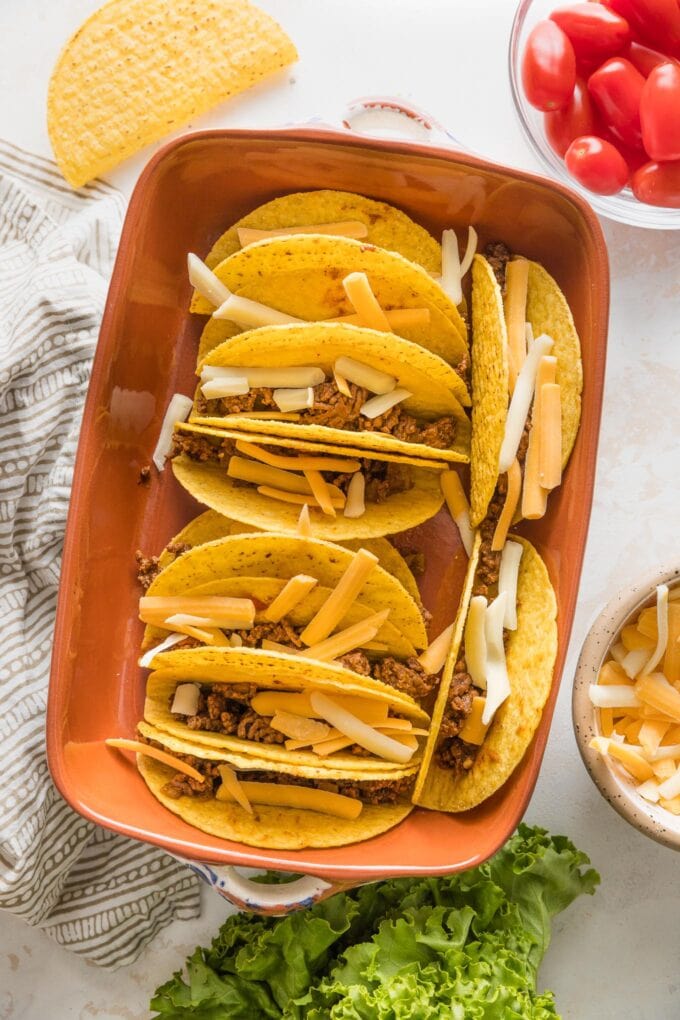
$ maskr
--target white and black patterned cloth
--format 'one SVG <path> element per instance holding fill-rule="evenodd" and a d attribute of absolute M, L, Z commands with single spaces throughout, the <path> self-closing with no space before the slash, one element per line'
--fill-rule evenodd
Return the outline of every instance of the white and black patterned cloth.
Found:
<path fill-rule="evenodd" d="M 131 962 L 157 931 L 173 919 L 196 917 L 200 908 L 198 882 L 189 870 L 161 851 L 108 833 L 71 811 L 52 785 L 46 761 L 44 725 L 53 628 L 63 537 L 81 415 L 95 345 L 124 210 L 123 197 L 114 189 L 99 182 L 73 193 L 51 163 L 0 142 L 0 620 L 0 907 L 39 927 L 61 945 L 109 968 Z"/>

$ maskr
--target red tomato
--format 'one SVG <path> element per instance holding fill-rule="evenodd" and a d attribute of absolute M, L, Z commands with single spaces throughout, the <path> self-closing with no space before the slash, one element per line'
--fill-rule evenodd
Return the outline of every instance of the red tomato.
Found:
<path fill-rule="evenodd" d="M 643 77 L 629 61 L 616 56 L 606 62 L 589 77 L 588 84 L 589 92 L 606 125 L 618 140 L 631 147 L 640 147 L 642 143 L 639 111 L 641 94 L 645 81 Z"/>
<path fill-rule="evenodd" d="M 644 147 L 651 159 L 663 161 L 680 159 L 680 67 L 674 63 L 666 63 L 660 65 L 651 72 L 643 87 L 640 108 L 640 117 Z"/>
<path fill-rule="evenodd" d="M 526 98 L 531 105 L 544 111 L 559 109 L 566 105 L 574 89 L 576 77 L 576 67 L 574 50 L 568 38 L 554 22 L 546 20 L 538 23 L 528 37 L 522 61 L 522 81 Z"/>
<path fill-rule="evenodd" d="M 601 195 L 612 195 L 622 190 L 629 178 L 629 170 L 626 161 L 612 144 L 596 136 L 581 136 L 572 142 L 566 153 L 565 160 L 566 166 L 571 175 L 588 190 Z"/>
<path fill-rule="evenodd" d="M 544 114 L 544 126 L 547 138 L 552 148 L 560 157 L 564 157 L 565 152 L 573 140 L 582 135 L 588 135 L 597 133 L 596 116 L 585 81 L 581 78 L 577 78 L 573 93 L 566 106 L 562 109 L 549 112 Z"/>
<path fill-rule="evenodd" d="M 636 40 L 667 53 L 680 57 L 680 7 L 676 0 L 601 0 L 606 6 L 623 17 L 628 22 Z"/>
<path fill-rule="evenodd" d="M 648 77 L 652 70 L 658 65 L 669 61 L 675 62 L 673 59 L 658 51 L 647 47 L 635 42 L 631 42 L 630 46 L 622 55 L 631 62 L 644 77 Z"/>
<path fill-rule="evenodd" d="M 647 204 L 672 208 L 680 208 L 680 161 L 663 163 L 651 162 L 645 164 L 634 173 L 632 180 L 632 187 L 634 195 L 638 200 Z"/>
<path fill-rule="evenodd" d="M 631 32 L 627 21 L 614 11 L 600 4 L 586 2 L 556 9 L 550 14 L 550 18 L 563 30 L 573 45 L 577 61 L 586 64 L 594 65 L 621 52 L 631 40 Z"/>

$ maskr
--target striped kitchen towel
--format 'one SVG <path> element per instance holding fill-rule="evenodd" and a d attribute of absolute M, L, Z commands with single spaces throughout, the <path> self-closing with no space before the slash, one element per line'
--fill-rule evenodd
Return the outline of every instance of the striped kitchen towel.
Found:
<path fill-rule="evenodd" d="M 0 661 L 0 907 L 41 928 L 59 944 L 105 967 L 130 963 L 158 930 L 175 918 L 194 918 L 200 910 L 198 882 L 189 870 L 159 850 L 109 833 L 73 813 L 53 787 L 46 763 L 44 721 L 63 535 L 82 408 L 124 210 L 123 197 L 113 188 L 99 182 L 73 193 L 52 163 L 0 142 L 0 607 L 2 626 Z"/>

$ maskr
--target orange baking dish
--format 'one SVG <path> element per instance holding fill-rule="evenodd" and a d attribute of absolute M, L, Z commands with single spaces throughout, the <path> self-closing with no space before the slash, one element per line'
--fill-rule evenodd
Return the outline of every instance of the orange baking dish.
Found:
<path fill-rule="evenodd" d="M 47 728 L 49 765 L 60 792 L 79 813 L 110 829 L 158 845 L 193 862 L 264 866 L 351 884 L 394 875 L 447 873 L 481 863 L 505 841 L 521 818 L 533 790 L 545 748 L 571 629 L 590 514 L 602 398 L 608 306 L 608 267 L 605 243 L 595 215 L 581 199 L 553 182 L 451 150 L 359 138 L 333 130 L 297 129 L 274 131 L 216 131 L 187 136 L 166 146 L 145 168 L 130 202 L 100 335 L 82 427 L 64 553 L 52 665 Z M 449 815 L 416 809 L 402 824 L 375 839 L 340 848 L 283 852 L 255 849 L 204 834 L 169 812 L 148 792 L 131 759 L 104 747 L 104 737 L 133 734 L 143 709 L 145 672 L 136 665 L 142 629 L 138 619 L 134 551 L 156 552 L 200 509 L 180 488 L 169 470 L 140 485 L 139 470 L 149 464 L 169 398 L 175 392 L 192 393 L 196 346 L 203 320 L 187 313 L 190 291 L 186 270 L 186 252 L 206 253 L 217 235 L 250 209 L 282 193 L 317 188 L 345 189 L 395 204 L 438 236 L 444 227 L 477 227 L 481 245 L 496 238 L 546 266 L 567 294 L 582 342 L 585 381 L 581 429 L 563 484 L 551 500 L 546 519 L 521 526 L 546 559 L 559 603 L 559 648 L 552 691 L 533 743 L 511 778 L 496 795 L 471 812 Z M 456 530 L 446 512 L 396 541 L 427 553 L 422 595 L 433 614 L 432 635 L 453 619 L 465 563 Z"/>

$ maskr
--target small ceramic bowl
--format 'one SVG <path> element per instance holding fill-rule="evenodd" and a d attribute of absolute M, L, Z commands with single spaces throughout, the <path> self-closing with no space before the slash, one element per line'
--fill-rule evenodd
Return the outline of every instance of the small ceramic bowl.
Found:
<path fill-rule="evenodd" d="M 587 770 L 602 795 L 623 818 L 644 834 L 673 849 L 680 850 L 680 818 L 659 806 L 648 802 L 636 792 L 635 785 L 621 766 L 591 749 L 589 745 L 593 737 L 601 735 L 597 712 L 589 699 L 589 685 L 596 682 L 601 667 L 607 658 L 610 647 L 616 643 L 624 626 L 634 622 L 642 609 L 655 604 L 657 584 L 666 584 L 671 588 L 680 584 L 680 567 L 672 568 L 664 567 L 653 571 L 620 592 L 608 602 L 592 626 L 584 643 L 577 667 L 573 690 L 572 709 L 574 729 L 578 747 Z"/>

